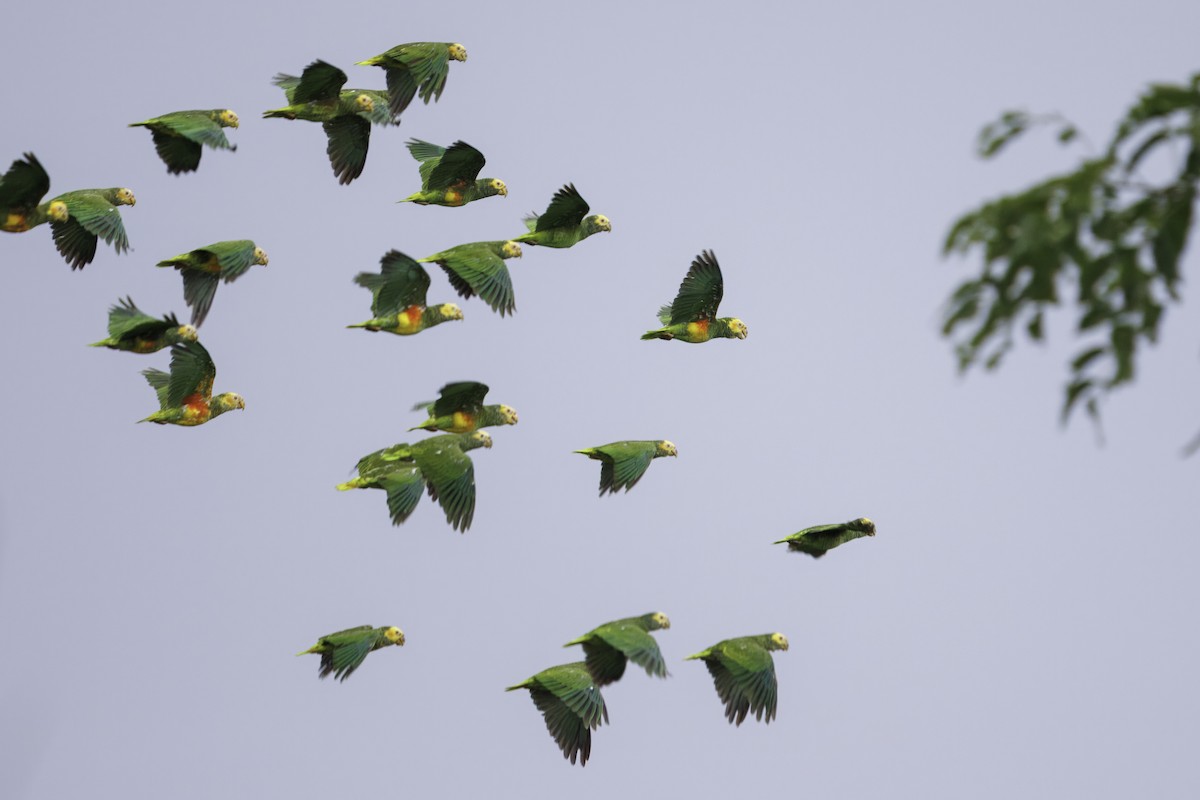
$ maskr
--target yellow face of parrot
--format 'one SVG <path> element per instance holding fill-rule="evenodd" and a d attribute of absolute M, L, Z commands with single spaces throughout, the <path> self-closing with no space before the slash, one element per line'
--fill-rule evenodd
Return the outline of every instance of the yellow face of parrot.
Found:
<path fill-rule="evenodd" d="M 405 642 L 405 637 L 401 629 L 393 626 L 388 628 L 384 631 L 384 635 L 387 640 L 393 644 L 398 645 L 403 645 Z"/>
<path fill-rule="evenodd" d="M 120 204 L 133 206 L 136 205 L 136 199 L 132 191 L 127 188 L 119 188 L 116 193 L 116 203 Z"/>
<path fill-rule="evenodd" d="M 239 120 L 237 114 L 231 110 L 225 109 L 218 114 L 218 121 L 222 126 L 237 128 L 239 127 Z"/>
<path fill-rule="evenodd" d="M 467 52 L 464 46 L 458 43 L 451 43 L 448 49 L 449 59 L 463 62 L 467 62 Z"/>
<path fill-rule="evenodd" d="M 771 642 L 775 644 L 780 649 L 786 651 L 789 647 L 788 641 L 784 635 L 780 633 L 773 633 L 770 637 Z"/>
<path fill-rule="evenodd" d="M 502 247 L 502 255 L 504 259 L 513 258 L 520 258 L 522 255 L 522 251 L 520 245 L 513 241 L 506 241 Z"/>

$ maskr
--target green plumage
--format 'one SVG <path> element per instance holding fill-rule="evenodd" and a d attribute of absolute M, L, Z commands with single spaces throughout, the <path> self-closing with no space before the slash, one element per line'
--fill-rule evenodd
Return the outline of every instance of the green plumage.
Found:
<path fill-rule="evenodd" d="M 346 327 L 388 332 L 400 335 L 412 335 L 446 321 L 464 319 L 460 308 L 454 304 L 443 304 L 428 308 L 426 299 L 430 281 L 428 273 L 419 263 L 397 250 L 391 250 L 381 258 L 381 273 L 362 272 L 355 276 L 354 282 L 372 292 L 372 319 Z"/>
<path fill-rule="evenodd" d="M 50 180 L 46 171 L 33 153 L 25 153 L 22 160 L 15 160 L 5 174 L 0 177 L 0 230 L 17 233 L 27 231 L 49 221 L 66 222 L 70 215 L 66 206 L 62 201 L 41 203 L 41 199 L 49 192 Z"/>
<path fill-rule="evenodd" d="M 341 90 L 348 78 L 342 70 L 322 60 L 316 60 L 306 67 L 297 83 L 292 76 L 280 74 L 275 77 L 275 83 L 283 87 L 289 101 L 289 106 L 264 112 L 264 118 L 282 118 L 321 122 L 328 139 L 327 154 L 334 172 L 340 184 L 346 185 L 361 175 L 368 153 L 371 121 L 375 119 L 375 93 L 361 90 Z"/>
<path fill-rule="evenodd" d="M 403 523 L 411 514 L 420 498 L 422 483 L 432 499 L 438 502 L 452 528 L 464 532 L 471 526 L 475 505 L 475 487 L 473 461 L 465 454 L 476 447 L 492 447 L 492 439 L 486 432 L 477 431 L 470 434 L 443 434 L 411 444 L 401 443 L 364 456 L 357 464 L 358 477 L 337 486 L 338 491 L 362 488 L 382 488 L 387 492 L 389 509 L 394 526 Z"/>
<path fill-rule="evenodd" d="M 110 308 L 108 318 L 108 337 L 89 346 L 147 354 L 181 342 L 194 342 L 197 338 L 197 331 L 193 325 L 181 325 L 173 313 L 159 319 L 151 317 L 138 309 L 128 296 Z"/>
<path fill-rule="evenodd" d="M 191 323 L 197 326 L 201 325 L 209 312 L 218 286 L 221 281 L 228 283 L 235 280 L 255 265 L 267 265 L 268 256 L 250 240 L 229 240 L 215 243 L 156 263 L 160 267 L 173 267 L 181 273 L 183 279 L 185 303 L 192 308 Z"/>
<path fill-rule="evenodd" d="M 875 524 L 868 518 L 863 517 L 844 523 L 820 525 L 807 528 L 774 543 L 788 543 L 790 551 L 803 552 L 815 558 L 823 556 L 827 551 L 847 542 L 866 536 L 874 536 L 876 532 Z"/>
<path fill-rule="evenodd" d="M 131 123 L 130 127 L 145 127 L 150 129 L 156 150 L 170 174 L 179 174 L 197 170 L 201 159 L 202 146 L 218 149 L 236 150 L 236 145 L 231 145 L 222 128 L 227 127 L 238 128 L 238 116 L 228 108 L 207 110 L 193 110 L 173 112 L 140 122 Z"/>
<path fill-rule="evenodd" d="M 557 248 L 568 248 L 597 232 L 610 232 L 612 228 L 609 219 L 603 215 L 588 215 L 590 207 L 571 183 L 559 189 L 553 196 L 545 212 L 540 215 L 532 214 L 524 218 L 528 232 L 513 239 L 518 242 Z"/>
<path fill-rule="evenodd" d="M 648 632 L 671 627 L 669 620 L 663 613 L 654 612 L 637 617 L 626 618 L 608 622 L 569 642 L 565 646 L 582 645 L 586 659 L 586 665 L 597 685 L 604 686 L 619 680 L 624 673 L 629 660 L 644 668 L 648 675 L 665 677 L 669 674 L 657 642 Z"/>
<path fill-rule="evenodd" d="M 768 723 L 776 716 L 777 684 L 771 651 L 788 649 L 787 639 L 780 632 L 725 640 L 701 652 L 688 656 L 685 660 L 703 659 L 714 680 L 716 690 L 725 707 L 725 716 L 729 722 L 739 726 L 751 712 L 756 719 Z"/>
<path fill-rule="evenodd" d="M 664 327 L 648 331 L 640 337 L 644 340 L 659 339 L 676 339 L 690 343 L 702 343 L 718 338 L 746 338 L 749 330 L 739 318 L 716 318 L 723 295 L 723 277 L 715 255 L 706 249 L 693 260 L 674 301 L 660 309 L 659 318 Z"/>
<path fill-rule="evenodd" d="M 401 630 L 393 626 L 374 628 L 368 625 L 348 629 L 320 637 L 317 644 L 296 655 L 321 654 L 319 676 L 322 680 L 332 674 L 338 681 L 345 681 L 363 662 L 371 652 L 392 645 L 401 646 L 405 644 L 405 636 Z"/>
<path fill-rule="evenodd" d="M 201 425 L 229 410 L 245 408 L 244 399 L 238 394 L 230 392 L 213 397 L 212 393 L 216 372 L 215 365 L 207 350 L 197 340 L 172 346 L 169 374 L 156 369 L 148 369 L 141 372 L 156 392 L 161 409 L 140 421 L 187 426 Z"/>
<path fill-rule="evenodd" d="M 463 141 L 457 141 L 447 148 L 413 138 L 407 144 L 410 153 L 420 164 L 419 171 L 422 181 L 422 189 L 399 202 L 412 202 L 423 205 L 461 206 L 473 201 L 496 195 L 507 196 L 507 188 L 503 181 L 493 178 L 477 178 L 486 161 L 482 153 Z"/>
<path fill-rule="evenodd" d="M 632 440 L 615 442 L 601 446 L 572 451 L 602 462 L 599 490 L 600 497 L 607 493 L 615 494 L 621 489 L 629 490 L 641 479 L 653 459 L 665 456 L 677 456 L 677 449 L 673 443 L 665 440 Z"/>
<path fill-rule="evenodd" d="M 439 390 L 439 399 L 430 403 L 418 403 L 413 410 L 425 410 L 430 417 L 410 430 L 444 431 L 455 433 L 468 433 L 480 428 L 501 425 L 515 425 L 518 421 L 517 412 L 510 407 L 502 404 L 484 405 L 483 401 L 489 389 L 487 385 L 472 381 L 449 383 Z"/>
<path fill-rule="evenodd" d="M 74 190 L 53 199 L 66 205 L 69 218 L 64 221 L 50 221 L 56 248 L 73 269 L 82 268 L 94 260 L 99 237 L 112 246 L 118 254 L 128 251 L 129 245 L 117 205 L 135 205 L 136 201 L 132 192 L 125 188 Z"/>
<path fill-rule="evenodd" d="M 424 103 L 439 99 L 444 89 L 449 70 L 449 60 L 465 62 L 467 58 L 466 49 L 459 43 L 414 42 L 398 45 L 381 54 L 357 63 L 358 65 L 379 66 L 385 70 L 391 112 L 397 116 L 403 113 L 418 92 Z"/>
<path fill-rule="evenodd" d="M 515 298 L 510 275 L 504 261 L 522 255 L 520 246 L 513 241 L 492 241 L 463 244 L 418 260 L 437 263 L 446 271 L 451 284 L 461 297 L 468 298 L 477 295 L 502 317 L 515 312 Z"/>
<path fill-rule="evenodd" d="M 578 757 L 581 766 L 585 766 L 590 756 L 591 748 L 591 731 L 608 722 L 606 704 L 598 686 L 583 661 L 551 667 L 515 685 L 507 687 L 506 691 L 529 689 L 534 704 L 543 715 L 548 730 L 567 759 L 574 765 Z"/>

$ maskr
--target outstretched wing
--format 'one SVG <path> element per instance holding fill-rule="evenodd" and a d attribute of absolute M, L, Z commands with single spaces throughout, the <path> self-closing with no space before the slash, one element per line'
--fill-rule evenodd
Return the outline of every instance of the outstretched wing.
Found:
<path fill-rule="evenodd" d="M 159 319 L 150 316 L 139 310 L 130 297 L 119 300 L 117 305 L 111 306 L 108 317 L 108 333 L 111 338 L 120 339 L 129 336 L 157 335 L 172 327 L 178 327 L 178 323 L 171 318 Z"/>
<path fill-rule="evenodd" d="M 600 495 L 607 493 L 615 493 L 622 489 L 629 490 L 641 479 L 653 459 L 655 445 L 651 442 L 621 442 L 595 449 L 603 456 L 600 485 Z"/>
<path fill-rule="evenodd" d="M 393 525 L 400 525 L 413 513 L 424 491 L 424 480 L 420 469 L 414 464 L 401 464 L 393 471 L 379 478 L 377 484 L 386 491 L 389 511 Z"/>
<path fill-rule="evenodd" d="M 197 170 L 201 160 L 202 148 L 198 142 L 158 130 L 152 130 L 152 137 L 156 151 L 160 158 L 166 165 L 170 174 L 178 174 Z"/>
<path fill-rule="evenodd" d="M 413 447 L 414 458 L 427 483 L 430 497 L 438 502 L 444 511 L 447 521 L 455 530 L 465 531 L 471 526 L 475 505 L 475 481 L 472 461 L 457 445 L 443 441 L 421 446 L 434 440 L 425 440 Z"/>
<path fill-rule="evenodd" d="M 327 153 L 334 172 L 338 179 L 339 184 L 346 185 L 361 175 L 366 161 L 369 146 L 370 132 L 370 121 L 356 114 L 339 116 L 322 124 L 328 138 Z"/>
<path fill-rule="evenodd" d="M 386 55 L 393 63 L 385 65 L 390 108 L 394 115 L 399 115 L 405 110 L 419 90 L 422 99 L 427 105 L 431 99 L 439 99 L 444 88 L 449 69 L 448 43 L 419 42 L 402 45 L 392 49 Z"/>
<path fill-rule="evenodd" d="M 24 153 L 24 160 L 15 160 L 5 174 L 0 177 L 0 209 L 4 210 L 18 208 L 28 211 L 34 209 L 44 195 L 48 193 L 50 186 L 49 176 L 33 153 Z"/>
<path fill-rule="evenodd" d="M 334 646 L 322 654 L 319 677 L 324 678 L 332 673 L 338 681 L 345 681 L 358 668 L 373 649 L 375 639 L 373 635 L 366 634 L 354 641 Z"/>
<path fill-rule="evenodd" d="M 717 693 L 724 704 L 726 719 L 739 726 L 750 712 L 759 720 L 765 715 L 767 724 L 776 716 L 777 686 L 773 660 L 769 652 L 759 646 L 734 640 L 714 652 L 705 662 L 714 680 Z"/>
<path fill-rule="evenodd" d="M 458 412 L 478 413 L 483 408 L 483 401 L 490 388 L 487 385 L 473 381 L 464 381 L 447 384 L 441 388 L 438 399 L 433 404 L 431 416 L 437 417 L 448 416 Z"/>
<path fill-rule="evenodd" d="M 210 255 L 216 258 L 220 268 L 220 278 L 227 283 L 232 281 L 249 270 L 253 264 L 256 246 L 252 240 L 231 240 L 216 243 L 191 252 L 200 263 L 204 263 Z"/>
<path fill-rule="evenodd" d="M 166 410 L 170 407 L 167 402 L 170 380 L 170 374 L 154 368 L 150 368 L 142 371 L 143 375 L 149 384 L 155 391 L 158 398 L 161 410 Z"/>
<path fill-rule="evenodd" d="M 675 324 L 714 319 L 723 296 L 723 279 L 716 257 L 710 250 L 706 250 L 694 259 L 680 286 L 677 296 L 671 305 L 671 316 L 668 324 Z"/>
<path fill-rule="evenodd" d="M 205 403 L 211 399 L 216 370 L 215 365 L 206 349 L 198 341 L 176 344 L 171 349 L 170 376 L 166 399 L 168 408 L 178 408 L 184 404 L 184 400 L 198 393 Z"/>
<path fill-rule="evenodd" d="M 194 269 L 182 269 L 185 303 L 192 308 L 191 323 L 196 326 L 202 325 L 211 307 L 219 282 L 218 275 Z"/>
<path fill-rule="evenodd" d="M 423 191 L 443 190 L 455 187 L 465 186 L 474 182 L 486 162 L 482 153 L 472 146 L 460 140 L 455 142 L 445 150 L 437 164 L 430 171 L 427 179 L 424 172 L 425 161 L 422 165 Z"/>
<path fill-rule="evenodd" d="M 447 252 L 446 257 L 438 262 L 446 271 L 452 285 L 461 296 L 467 298 L 477 294 L 494 310 L 503 316 L 515 312 L 515 299 L 510 275 L 504 260 L 485 246 L 461 247 Z"/>
<path fill-rule="evenodd" d="M 635 625 L 626 623 L 605 625 L 601 628 L 597 635 L 604 643 L 641 667 L 650 675 L 663 677 L 667 675 L 666 665 L 657 642 L 653 636 Z M 592 668 L 592 656 L 588 653 L 588 666 Z M 593 675 L 597 677 L 597 683 L 601 682 L 600 678 L 593 669 Z"/>
<path fill-rule="evenodd" d="M 118 208 L 99 194 L 86 193 L 69 195 L 66 200 L 70 217 L 66 222 L 51 222 L 53 237 L 58 250 L 73 268 L 81 268 L 94 259 L 98 237 L 112 245 L 118 253 L 127 252 L 129 245 Z"/>
<path fill-rule="evenodd" d="M 545 212 L 537 217 L 535 231 L 541 231 L 559 228 L 571 228 L 579 225 L 590 209 L 588 204 L 579 193 L 573 184 L 568 184 L 559 189 L 554 195 Z"/>
<path fill-rule="evenodd" d="M 381 258 L 381 273 L 360 273 L 353 278 L 355 283 L 371 290 L 373 295 L 372 314 L 376 317 L 392 315 L 412 305 L 425 306 L 430 280 L 428 273 L 419 263 L 394 248 Z"/>
<path fill-rule="evenodd" d="M 304 70 L 290 97 L 292 104 L 301 104 L 316 101 L 337 102 L 341 89 L 347 81 L 347 76 L 342 70 L 322 60 L 318 59 L 308 65 Z"/>

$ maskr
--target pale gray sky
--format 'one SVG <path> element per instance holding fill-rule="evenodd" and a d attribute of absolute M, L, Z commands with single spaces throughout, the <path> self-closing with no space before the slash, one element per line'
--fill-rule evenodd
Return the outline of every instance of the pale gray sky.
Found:
<path fill-rule="evenodd" d="M 134 251 L 122 257 L 103 245 L 93 265 L 72 274 L 44 230 L 0 237 L 0 358 L 5 372 L 0 439 L 0 794 L 21 798 L 406 796 L 701 797 L 744 791 L 824 797 L 1194 797 L 1198 711 L 1196 480 L 1200 461 L 1176 455 L 1200 425 L 1196 298 L 1169 313 L 1161 345 L 1140 355 L 1138 384 L 1105 405 L 1106 447 L 1081 418 L 1064 431 L 1056 424 L 1073 316 L 1056 317 L 1047 347 L 1020 346 L 1002 371 L 959 378 L 937 328 L 942 300 L 977 265 L 941 261 L 939 243 L 954 215 L 1075 161 L 1038 133 L 994 163 L 979 163 L 971 149 L 979 127 L 1009 107 L 1063 112 L 1098 142 L 1148 81 L 1184 81 L 1195 69 L 1200 7 L 1182 2 L 1078 3 L 602 4 L 579 10 L 562 4 L 66 3 L 7 10 L 0 59 L 0 163 L 32 149 L 52 173 L 53 190 L 128 185 L 139 203 L 122 211 Z M 511 265 L 519 310 L 504 320 L 476 300 L 462 303 L 467 318 L 408 339 L 343 329 L 369 313 L 369 295 L 350 281 L 392 247 L 417 257 L 463 242 L 510 237 L 568 181 L 614 226 L 569 251 L 533 250 Z M 147 312 L 186 314 L 179 277 L 153 263 L 196 246 L 253 237 L 272 262 L 221 288 L 200 336 L 218 363 L 217 390 L 242 392 L 248 407 L 195 430 L 134 425 L 156 405 L 139 371 L 168 360 L 85 348 L 104 335 L 107 306 L 128 294 Z M 483 381 L 522 418 L 475 457 L 479 498 L 473 528 L 460 536 L 427 498 L 404 527 L 390 526 L 382 492 L 334 492 L 359 455 L 413 436 L 410 405 L 463 378 Z M 282 100 L 270 77 L 324 58 L 349 72 L 352 87 L 382 88 L 383 73 L 352 62 L 419 39 L 465 43 L 439 104 L 411 106 L 400 129 L 375 129 L 365 174 L 347 188 L 335 182 L 318 124 L 259 119 Z M 584 770 L 563 760 L 528 697 L 502 688 L 579 654 L 560 645 L 603 621 L 653 610 L 669 614 L 673 628 L 657 634 L 673 675 L 664 682 L 634 670 L 605 692 L 611 715 Z M 775 654 L 781 693 L 776 723 L 728 726 L 706 669 L 680 659 L 723 638 L 777 630 L 790 637 L 791 651 Z M 727 278 L 723 312 L 746 320 L 750 338 L 698 346 L 639 339 L 702 248 L 715 250 Z M 480 148 L 511 194 L 455 210 L 394 204 L 418 184 L 404 141 L 413 136 L 443 144 L 461 138 Z M 240 113 L 236 153 L 206 151 L 198 174 L 168 176 L 146 131 L 124 125 L 173 110 L 223 106 Z M 317 681 L 317 659 L 292 657 L 322 634 L 359 624 L 402 626 L 409 644 L 375 653 L 346 684 Z M 598 465 L 570 451 L 619 439 L 663 437 L 680 447 L 627 495 L 597 498 Z M 801 527 L 870 515 L 880 532 L 814 561 L 769 543 Z M 429 300 L 457 299 L 439 270 Z"/>

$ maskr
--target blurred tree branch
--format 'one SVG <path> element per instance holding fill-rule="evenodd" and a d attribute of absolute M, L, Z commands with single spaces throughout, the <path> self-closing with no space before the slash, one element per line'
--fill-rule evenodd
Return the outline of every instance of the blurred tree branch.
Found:
<path fill-rule="evenodd" d="M 1138 345 L 1156 342 L 1166 305 L 1179 302 L 1180 260 L 1190 233 L 1200 173 L 1200 72 L 1186 85 L 1152 84 L 1123 117 L 1103 154 L 1082 160 L 1077 168 L 984 204 L 955 220 L 946 237 L 942 255 L 982 251 L 982 275 L 959 284 L 945 306 L 942 335 L 953 338 L 960 371 L 981 364 L 990 371 L 1000 364 L 1021 329 L 1033 341 L 1042 341 L 1044 313 L 1070 291 L 1078 314 L 1077 330 L 1084 344 L 1071 360 L 1061 413 L 1062 423 L 1080 406 L 1098 423 L 1100 400 L 1110 391 L 1133 380 Z M 982 130 L 977 145 L 980 157 L 991 158 L 1032 126 L 1058 126 L 1057 139 L 1065 144 L 1082 138 L 1075 127 L 1058 115 L 1037 116 L 1011 110 Z M 1143 176 L 1146 170 L 1163 177 L 1158 181 Z"/>

